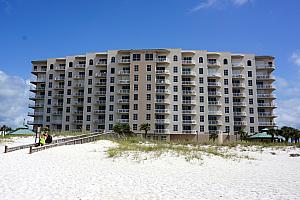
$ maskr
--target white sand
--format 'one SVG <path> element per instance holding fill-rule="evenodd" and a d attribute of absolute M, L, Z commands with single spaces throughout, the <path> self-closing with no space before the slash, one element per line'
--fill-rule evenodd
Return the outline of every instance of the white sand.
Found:
<path fill-rule="evenodd" d="M 51 200 L 60 199 L 169 199 L 249 199 L 290 199 L 299 199 L 300 177 L 300 157 L 289 157 L 289 153 L 300 153 L 299 149 L 291 149 L 287 151 L 275 150 L 266 150 L 262 152 L 242 152 L 256 158 L 256 160 L 246 160 L 236 161 L 215 157 L 207 157 L 203 160 L 190 163 L 179 157 L 166 156 L 156 159 L 151 159 L 139 163 L 126 158 L 113 159 L 107 158 L 106 149 L 114 145 L 109 141 L 100 141 L 95 143 L 72 146 L 66 146 L 54 148 L 29 155 L 27 150 L 14 152 L 6 154 L 0 153 L 0 200 L 47 199 Z M 277 154 L 273 156 L 270 151 Z"/>

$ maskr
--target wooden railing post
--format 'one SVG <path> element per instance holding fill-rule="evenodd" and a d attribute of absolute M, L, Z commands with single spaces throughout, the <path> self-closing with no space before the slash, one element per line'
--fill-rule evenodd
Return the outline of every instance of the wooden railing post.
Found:
<path fill-rule="evenodd" d="M 8 153 L 8 146 L 6 144 L 5 147 L 4 153 Z"/>
<path fill-rule="evenodd" d="M 32 146 L 30 146 L 29 153 L 30 154 L 32 154 Z"/>

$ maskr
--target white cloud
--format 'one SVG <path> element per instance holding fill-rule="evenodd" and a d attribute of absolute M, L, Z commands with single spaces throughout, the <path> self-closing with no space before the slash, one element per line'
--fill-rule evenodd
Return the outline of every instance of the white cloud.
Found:
<path fill-rule="evenodd" d="M 300 98 L 292 98 L 290 99 L 277 101 L 277 109 L 275 109 L 275 113 L 279 116 L 278 117 L 276 121 L 278 126 L 280 127 L 285 126 L 289 126 L 294 127 L 300 129 Z"/>
<path fill-rule="evenodd" d="M 198 11 L 203 9 L 214 8 L 222 7 L 226 4 L 232 4 L 236 6 L 242 6 L 248 3 L 250 3 L 254 1 L 252 0 L 201 0 L 199 4 L 190 10 L 192 12 Z"/>
<path fill-rule="evenodd" d="M 291 56 L 290 59 L 291 57 L 292 62 L 298 66 L 300 66 L 300 52 L 299 51 L 295 51 Z"/>
<path fill-rule="evenodd" d="M 20 77 L 16 76 L 11 76 L 0 70 L 0 125 L 6 125 L 14 127 L 22 126 L 24 118 L 28 119 L 27 113 L 29 100 L 28 101 L 29 90 L 30 84 L 28 80 L 25 80 Z"/>

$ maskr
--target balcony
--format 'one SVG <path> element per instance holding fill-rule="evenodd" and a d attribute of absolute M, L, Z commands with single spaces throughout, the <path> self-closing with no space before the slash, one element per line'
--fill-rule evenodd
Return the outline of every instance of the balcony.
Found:
<path fill-rule="evenodd" d="M 98 66 L 106 66 L 107 64 L 107 59 L 99 59 L 97 63 L 95 64 Z"/>
<path fill-rule="evenodd" d="M 119 98 L 118 103 L 124 103 L 128 104 L 129 103 L 129 99 L 120 99 Z"/>
<path fill-rule="evenodd" d="M 222 77 L 220 73 L 213 72 L 215 73 L 210 72 L 206 75 L 210 78 L 221 78 Z"/>
<path fill-rule="evenodd" d="M 275 107 L 277 106 L 273 103 L 258 103 L 258 107 Z"/>
<path fill-rule="evenodd" d="M 236 116 L 247 116 L 246 112 L 233 112 L 233 115 Z"/>
<path fill-rule="evenodd" d="M 55 69 L 57 71 L 61 71 L 65 70 L 65 66 L 56 66 Z"/>
<path fill-rule="evenodd" d="M 210 67 L 217 67 L 221 66 L 220 62 L 216 61 L 217 62 L 207 62 L 207 66 Z"/>
<path fill-rule="evenodd" d="M 159 94 L 171 94 L 170 90 L 168 89 L 156 89 L 156 93 Z"/>
<path fill-rule="evenodd" d="M 94 103 L 99 104 L 106 104 L 106 100 L 98 100 Z"/>
<path fill-rule="evenodd" d="M 244 68 L 244 64 L 241 62 L 233 62 L 232 64 L 232 68 Z"/>
<path fill-rule="evenodd" d="M 105 119 L 97 119 L 93 120 L 93 123 L 101 124 L 105 124 Z"/>
<path fill-rule="evenodd" d="M 53 88 L 56 90 L 64 90 L 64 85 L 58 85 Z"/>
<path fill-rule="evenodd" d="M 247 124 L 247 122 L 245 121 L 234 121 L 234 125 L 237 126 L 246 126 Z"/>
<path fill-rule="evenodd" d="M 196 100 L 182 100 L 182 104 L 195 105 L 196 105 Z"/>
<path fill-rule="evenodd" d="M 120 59 L 119 62 L 121 64 L 129 64 L 130 63 L 130 59 Z"/>
<path fill-rule="evenodd" d="M 197 130 L 183 130 L 182 133 L 185 134 L 197 134 Z"/>
<path fill-rule="evenodd" d="M 82 124 L 83 122 L 83 120 L 73 120 L 73 123 L 76 124 Z"/>
<path fill-rule="evenodd" d="M 258 116 L 261 117 L 277 117 L 271 112 L 258 112 Z"/>
<path fill-rule="evenodd" d="M 257 94 L 257 97 L 260 98 L 269 98 L 274 99 L 277 97 L 275 95 L 271 94 L 270 94 L 264 93 L 266 94 Z"/>
<path fill-rule="evenodd" d="M 97 78 L 106 78 L 107 74 L 108 73 L 102 73 L 104 72 L 100 73 L 96 73 L 95 76 Z"/>
<path fill-rule="evenodd" d="M 245 86 L 245 84 L 243 83 L 232 83 L 232 86 L 238 88 L 244 88 Z"/>
<path fill-rule="evenodd" d="M 120 94 L 129 94 L 130 92 L 130 90 L 128 89 L 121 89 L 117 92 Z"/>
<path fill-rule="evenodd" d="M 83 113 L 83 111 L 81 110 L 77 110 L 73 111 L 73 114 L 76 115 L 82 115 Z"/>
<path fill-rule="evenodd" d="M 56 102 L 52 105 L 55 107 L 63 107 L 63 103 L 61 102 Z"/>
<path fill-rule="evenodd" d="M 64 81 L 65 79 L 65 77 L 62 77 L 58 76 L 57 78 L 56 76 L 54 80 L 57 81 Z"/>
<path fill-rule="evenodd" d="M 32 92 L 43 91 L 45 90 L 45 87 L 30 87 L 30 91 Z"/>
<path fill-rule="evenodd" d="M 129 123 L 129 119 L 118 119 L 118 122 L 121 123 Z"/>
<path fill-rule="evenodd" d="M 182 76 L 196 76 L 196 72 L 192 71 L 182 71 Z"/>
<path fill-rule="evenodd" d="M 118 72 L 118 75 L 130 75 L 130 70 L 122 70 Z"/>
<path fill-rule="evenodd" d="M 72 78 L 77 79 L 84 79 L 85 77 L 85 75 L 76 75 Z"/>
<path fill-rule="evenodd" d="M 43 116 L 44 112 L 28 112 L 28 116 L 33 116 L 31 117 L 38 116 Z"/>
<path fill-rule="evenodd" d="M 220 106 L 221 104 L 221 102 L 219 101 L 208 101 L 208 105 L 216 105 Z"/>
<path fill-rule="evenodd" d="M 170 104 L 170 100 L 168 99 L 155 99 L 155 103 L 166 104 Z"/>
<path fill-rule="evenodd" d="M 169 119 L 155 119 L 155 123 L 160 124 L 166 124 L 170 123 Z"/>
<path fill-rule="evenodd" d="M 156 74 L 159 75 L 170 75 L 170 71 L 168 70 L 156 70 Z"/>
<path fill-rule="evenodd" d="M 162 134 L 167 133 L 171 132 L 170 131 L 169 129 L 154 129 L 154 133 Z"/>
<path fill-rule="evenodd" d="M 44 104 L 29 104 L 28 107 L 31 108 L 43 108 L 44 106 Z"/>
<path fill-rule="evenodd" d="M 170 84 L 170 81 L 168 80 L 156 79 L 156 84 L 162 84 L 162 85 L 166 84 Z"/>
<path fill-rule="evenodd" d="M 264 84 L 266 85 L 257 85 L 257 89 L 268 89 L 275 90 L 276 89 L 273 85 L 269 84 Z"/>
<path fill-rule="evenodd" d="M 232 74 L 232 78 L 239 79 L 243 79 L 246 77 L 242 74 Z"/>
<path fill-rule="evenodd" d="M 120 113 L 129 113 L 129 109 L 118 109 L 117 112 Z"/>
<path fill-rule="evenodd" d="M 222 115 L 222 112 L 220 111 L 208 111 L 208 115 Z"/>
<path fill-rule="evenodd" d="M 56 111 L 51 114 L 57 116 L 63 115 L 61 114 L 64 112 L 61 111 Z"/>
<path fill-rule="evenodd" d="M 64 94 L 55 94 L 54 97 L 57 98 L 63 98 L 64 96 Z"/>
<path fill-rule="evenodd" d="M 94 114 L 105 114 L 106 111 L 102 109 L 98 110 L 100 109 L 96 110 L 94 110 Z"/>
<path fill-rule="evenodd" d="M 39 83 L 43 83 L 47 81 L 46 80 L 45 78 L 38 78 L 34 80 L 29 81 L 31 82 L 29 83 L 35 84 Z"/>
<path fill-rule="evenodd" d="M 277 125 L 273 122 L 258 122 L 258 125 L 261 126 L 275 126 Z"/>
<path fill-rule="evenodd" d="M 97 91 L 96 90 L 95 95 L 100 96 L 105 96 L 106 95 L 106 91 Z"/>
<path fill-rule="evenodd" d="M 45 68 L 37 68 L 32 70 L 32 74 L 46 73 L 47 69 Z"/>
<path fill-rule="evenodd" d="M 194 90 L 182 90 L 182 94 L 185 95 L 196 95 L 196 91 Z"/>
<path fill-rule="evenodd" d="M 196 64 L 195 60 L 182 60 L 182 65 L 195 65 Z"/>
<path fill-rule="evenodd" d="M 155 113 L 168 113 L 166 114 L 170 113 L 169 109 L 155 109 Z"/>
<path fill-rule="evenodd" d="M 106 86 L 106 82 L 97 82 L 96 81 L 95 86 L 99 86 L 97 87 L 102 86 Z"/>
<path fill-rule="evenodd" d="M 84 93 L 80 92 L 81 93 L 76 93 L 75 92 L 74 97 L 84 97 Z"/>
<path fill-rule="evenodd" d="M 208 95 L 209 96 L 221 96 L 223 94 L 220 92 L 210 92 L 209 90 Z"/>
<path fill-rule="evenodd" d="M 275 65 L 266 63 L 256 63 L 256 68 L 259 69 L 268 69 L 273 71 L 275 69 Z"/>
<path fill-rule="evenodd" d="M 196 124 L 196 120 L 182 120 L 182 124 Z"/>
<path fill-rule="evenodd" d="M 275 77 L 271 75 L 258 75 L 255 77 L 259 80 L 275 80 Z"/>
<path fill-rule="evenodd" d="M 221 83 L 219 82 L 208 82 L 208 86 L 219 87 L 221 87 Z"/>
<path fill-rule="evenodd" d="M 207 124 L 212 125 L 222 125 L 222 121 L 220 120 L 210 120 L 208 121 L 209 123 Z"/>
<path fill-rule="evenodd" d="M 246 106 L 246 103 L 244 102 L 233 102 L 233 106 Z"/>
<path fill-rule="evenodd" d="M 76 69 L 84 69 L 86 65 L 87 64 L 78 64 L 78 63 L 73 67 Z"/>
<path fill-rule="evenodd" d="M 194 110 L 182 110 L 182 114 L 196 114 L 196 111 Z"/>
<path fill-rule="evenodd" d="M 233 93 L 233 95 L 232 93 L 233 97 L 246 97 L 245 93 Z"/>
<path fill-rule="evenodd" d="M 182 85 L 194 85 L 192 86 L 196 85 L 196 82 L 195 81 L 182 81 Z"/>
<path fill-rule="evenodd" d="M 74 86 L 74 88 L 84 88 L 84 83 L 76 83 Z"/>
<path fill-rule="evenodd" d="M 209 134 L 220 134 L 222 132 L 219 130 L 209 130 Z"/>
<path fill-rule="evenodd" d="M 130 80 L 118 80 L 118 84 L 130 84 Z"/>
<path fill-rule="evenodd" d="M 83 106 L 84 102 L 82 101 L 75 101 L 74 104 L 74 106 Z"/>
<path fill-rule="evenodd" d="M 33 95 L 28 98 L 31 100 L 41 100 L 45 98 L 45 95 Z"/>
<path fill-rule="evenodd" d="M 169 60 L 167 58 L 159 57 L 161 58 L 156 58 L 156 62 L 159 63 L 169 63 Z"/>
<path fill-rule="evenodd" d="M 27 122 L 29 126 L 30 125 L 42 125 L 43 123 L 43 121 L 38 121 L 34 120 L 36 121 L 29 121 Z"/>

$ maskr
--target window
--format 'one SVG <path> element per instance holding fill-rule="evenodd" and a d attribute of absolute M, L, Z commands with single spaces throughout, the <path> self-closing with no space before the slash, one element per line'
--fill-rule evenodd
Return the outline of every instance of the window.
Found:
<path fill-rule="evenodd" d="M 69 125 L 65 125 L 65 131 L 69 131 Z"/>
<path fill-rule="evenodd" d="M 113 130 L 113 124 L 109 124 L 109 130 Z"/>
<path fill-rule="evenodd" d="M 134 104 L 134 110 L 138 110 L 138 104 Z"/>
<path fill-rule="evenodd" d="M 151 120 L 151 114 L 146 114 L 146 120 Z"/>
<path fill-rule="evenodd" d="M 52 80 L 53 78 L 53 74 L 49 74 L 49 80 Z"/>
<path fill-rule="evenodd" d="M 139 66 L 138 65 L 134 65 L 134 71 L 137 72 L 139 71 Z"/>
<path fill-rule="evenodd" d="M 88 88 L 88 94 L 92 94 L 92 88 Z"/>
<path fill-rule="evenodd" d="M 49 83 L 48 87 L 51 88 L 52 88 L 52 82 L 49 82 Z"/>
<path fill-rule="evenodd" d="M 152 61 L 153 59 L 153 54 L 145 54 L 145 61 Z"/>
<path fill-rule="evenodd" d="M 225 126 L 225 132 L 228 133 L 230 132 L 230 126 Z"/>
<path fill-rule="evenodd" d="M 173 61 L 178 61 L 178 56 L 176 55 L 173 56 Z"/>
<path fill-rule="evenodd" d="M 173 121 L 178 121 L 178 115 L 173 115 Z"/>
<path fill-rule="evenodd" d="M 69 62 L 69 67 L 73 67 L 73 62 Z"/>
<path fill-rule="evenodd" d="M 254 114 L 254 108 L 250 107 L 252 108 L 249 108 L 249 112 L 250 114 Z"/>
<path fill-rule="evenodd" d="M 224 94 L 229 94 L 229 92 L 228 88 L 224 88 Z"/>
<path fill-rule="evenodd" d="M 228 85 L 228 79 L 224 79 L 224 85 Z"/>
<path fill-rule="evenodd" d="M 133 124 L 133 130 L 137 130 L 138 125 L 137 124 Z"/>
<path fill-rule="evenodd" d="M 204 112 L 204 106 L 200 106 L 200 112 Z"/>
<path fill-rule="evenodd" d="M 224 76 L 228 76 L 228 70 L 224 70 Z"/>
<path fill-rule="evenodd" d="M 141 59 L 141 54 L 133 54 L 133 61 L 140 61 Z"/>
<path fill-rule="evenodd" d="M 113 111 L 114 109 L 114 105 L 109 105 L 109 111 Z"/>
<path fill-rule="evenodd" d="M 202 124 L 200 127 L 200 132 L 204 132 L 204 126 Z"/>
<path fill-rule="evenodd" d="M 174 76 L 173 78 L 173 82 L 178 82 L 178 76 Z"/>
<path fill-rule="evenodd" d="M 115 81 L 115 77 L 110 77 L 110 83 L 114 83 Z"/>
<path fill-rule="evenodd" d="M 252 86 L 253 84 L 252 85 L 252 80 L 248 80 L 248 86 Z"/>
<path fill-rule="evenodd" d="M 252 77 L 252 71 L 248 71 L 248 77 Z"/>
<path fill-rule="evenodd" d="M 91 117 L 91 115 L 87 115 L 86 120 L 89 121 L 90 121 Z"/>
<path fill-rule="evenodd" d="M 134 91 L 138 91 L 138 85 L 136 83 L 134 86 Z"/>
<path fill-rule="evenodd" d="M 200 117 L 200 122 L 204 122 L 204 116 L 202 114 Z"/>
<path fill-rule="evenodd" d="M 175 66 L 173 68 L 173 73 L 178 73 L 178 68 L 179 67 Z"/>
<path fill-rule="evenodd" d="M 199 63 L 203 63 L 203 57 L 199 57 Z"/>
<path fill-rule="evenodd" d="M 152 69 L 151 65 L 147 65 L 147 71 L 150 72 L 151 72 L 151 67 Z"/>
<path fill-rule="evenodd" d="M 87 112 L 91 112 L 91 106 L 87 106 Z"/>
<path fill-rule="evenodd" d="M 70 107 L 66 107 L 66 113 L 70 113 Z"/>
<path fill-rule="evenodd" d="M 229 113 L 229 107 L 225 107 L 225 113 Z"/>
<path fill-rule="evenodd" d="M 52 91 L 48 91 L 48 96 L 52 96 Z"/>
<path fill-rule="evenodd" d="M 134 81 L 138 81 L 138 75 L 134 75 Z"/>
<path fill-rule="evenodd" d="M 88 79 L 88 85 L 92 85 L 92 79 Z"/>
<path fill-rule="evenodd" d="M 50 66 L 50 69 L 53 69 L 54 65 L 52 63 Z"/>
<path fill-rule="evenodd" d="M 113 121 L 113 114 L 110 114 L 109 117 L 109 121 Z"/>
<path fill-rule="evenodd" d="M 87 103 L 91 103 L 91 97 L 88 97 L 87 99 Z"/>
<path fill-rule="evenodd" d="M 67 98 L 67 104 L 70 104 L 71 102 L 71 98 Z"/>
<path fill-rule="evenodd" d="M 147 91 L 151 91 L 151 84 L 147 84 Z"/>
<path fill-rule="evenodd" d="M 47 108 L 47 113 L 51 113 L 51 108 Z"/>
<path fill-rule="evenodd" d="M 254 127 L 250 127 L 250 133 L 254 133 L 255 131 Z"/>
<path fill-rule="evenodd" d="M 199 99 L 202 104 L 204 101 L 204 96 L 200 96 Z"/>
<path fill-rule="evenodd" d="M 173 86 L 173 90 L 174 92 L 178 92 L 178 86 Z"/>
<path fill-rule="evenodd" d="M 253 95 L 253 89 L 249 89 L 249 95 Z"/>
<path fill-rule="evenodd" d="M 89 65 L 93 65 L 93 60 L 91 58 L 89 61 Z"/>
<path fill-rule="evenodd" d="M 224 65 L 227 65 L 228 64 L 228 60 L 226 59 L 224 59 L 223 62 Z"/>
<path fill-rule="evenodd" d="M 147 100 L 150 101 L 151 99 L 151 94 L 147 94 Z"/>
<path fill-rule="evenodd" d="M 68 78 L 72 78 L 72 72 L 68 72 Z"/>
<path fill-rule="evenodd" d="M 114 86 L 110 86 L 110 92 L 114 92 Z"/>
<path fill-rule="evenodd" d="M 51 99 L 48 99 L 47 104 L 50 105 L 51 105 Z"/>
<path fill-rule="evenodd" d="M 114 102 L 114 96 L 112 95 L 110 95 L 110 102 Z"/>
<path fill-rule="evenodd" d="M 229 104 L 229 98 L 227 97 L 225 97 L 225 104 Z"/>
<path fill-rule="evenodd" d="M 115 74 L 115 68 L 111 68 L 111 74 Z"/>
<path fill-rule="evenodd" d="M 138 120 L 138 114 L 133 114 L 133 120 Z"/>
<path fill-rule="evenodd" d="M 202 84 L 204 83 L 203 77 L 199 77 L 199 83 Z"/>
<path fill-rule="evenodd" d="M 147 75 L 147 81 L 151 81 L 151 75 Z"/>
<path fill-rule="evenodd" d="M 111 57 L 111 63 L 115 63 L 115 57 Z"/>
<path fill-rule="evenodd" d="M 199 74 L 203 74 L 203 68 L 199 68 Z"/>
<path fill-rule="evenodd" d="M 173 105 L 173 111 L 178 111 L 178 105 Z"/>
<path fill-rule="evenodd" d="M 252 66 L 251 60 L 248 60 L 247 62 L 247 66 Z"/>
<path fill-rule="evenodd" d="M 71 89 L 68 89 L 67 91 L 67 95 L 71 95 Z"/>
<path fill-rule="evenodd" d="M 88 123 L 86 126 L 86 131 L 90 131 L 90 125 Z"/>
<path fill-rule="evenodd" d="M 173 101 L 178 101 L 178 95 L 174 95 L 173 97 Z"/>
<path fill-rule="evenodd" d="M 230 122 L 229 117 L 230 116 L 225 116 L 225 122 L 228 123 Z"/>
<path fill-rule="evenodd" d="M 254 117 L 250 117 L 250 123 L 254 123 Z"/>
<path fill-rule="evenodd" d="M 93 70 L 89 70 L 89 76 L 93 76 Z"/>
<path fill-rule="evenodd" d="M 204 87 L 199 87 L 199 93 L 204 93 Z"/>
<path fill-rule="evenodd" d="M 134 94 L 134 100 L 138 100 L 138 94 Z"/>
<path fill-rule="evenodd" d="M 249 104 L 253 105 L 251 104 L 253 104 L 253 99 L 251 97 L 249 100 Z"/>
<path fill-rule="evenodd" d="M 173 125 L 173 131 L 178 131 L 178 125 Z"/>
<path fill-rule="evenodd" d="M 66 121 L 69 122 L 70 120 L 70 116 L 66 116 Z"/>
<path fill-rule="evenodd" d="M 151 110 L 151 104 L 146 104 L 146 108 L 147 110 Z"/>

